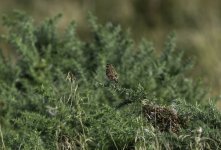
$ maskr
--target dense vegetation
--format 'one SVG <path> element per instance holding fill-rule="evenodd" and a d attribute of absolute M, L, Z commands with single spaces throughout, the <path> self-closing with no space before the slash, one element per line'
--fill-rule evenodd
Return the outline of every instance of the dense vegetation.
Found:
<path fill-rule="evenodd" d="M 165 47 L 160 55 L 156 54 L 153 45 L 144 39 L 137 45 L 130 37 L 129 31 L 124 31 L 121 27 L 108 23 L 104 25 L 97 23 L 96 18 L 91 15 L 88 20 L 91 27 L 91 39 L 83 42 L 76 34 L 76 25 L 73 21 L 62 34 L 56 27 L 60 15 L 36 25 L 30 17 L 20 12 L 14 12 L 4 16 L 3 20 L 8 32 L 1 36 L 1 41 L 15 54 L 6 57 L 2 54 L 0 60 L 0 141 L 2 149 L 217 149 L 221 148 L 221 114 L 216 109 L 212 102 L 205 104 L 207 90 L 199 80 L 187 77 L 187 73 L 192 67 L 192 61 L 183 59 L 183 51 L 176 49 L 174 33 L 171 33 L 165 43 Z M 105 73 L 106 64 L 113 64 L 119 76 L 119 82 L 115 83 L 107 79 Z"/>
<path fill-rule="evenodd" d="M 30 0 L 1 0 L 0 13 L 11 11 L 13 9 L 25 10 L 27 13 L 35 18 L 36 22 L 40 22 L 46 16 L 53 16 L 58 13 L 62 12 L 64 15 L 56 27 L 63 30 L 73 18 L 78 24 L 77 30 L 80 37 L 86 39 L 89 31 L 86 15 L 88 11 L 92 11 L 99 19 L 99 22 L 105 24 L 108 20 L 116 24 L 120 24 L 123 28 L 127 27 L 131 28 L 133 40 L 140 41 L 140 38 L 144 36 L 150 41 L 154 42 L 154 47 L 158 50 L 163 49 L 163 43 L 167 34 L 174 29 L 177 34 L 177 43 L 181 48 L 186 50 L 185 54 L 190 56 L 193 55 L 197 57 L 196 65 L 194 68 L 194 76 L 200 76 L 206 78 L 205 83 L 212 88 L 211 96 L 219 95 L 221 90 L 221 72 L 219 68 L 221 68 L 220 58 L 221 40 L 220 33 L 221 19 L 220 15 L 221 5 L 221 1 L 217 0 L 212 1 L 210 0 L 195 0 L 194 2 L 191 0 L 180 1 L 170 0 L 124 0 L 123 1 L 115 0 L 108 1 L 100 0 L 93 1 L 89 0 L 62 0 L 64 1 L 57 0 L 53 0 L 53 2 L 44 0 L 36 0 L 38 1 Z M 0 32 L 6 31 L 1 25 L 0 27 Z M 221 103 L 220 101 L 216 103 L 220 109 L 221 107 Z"/>

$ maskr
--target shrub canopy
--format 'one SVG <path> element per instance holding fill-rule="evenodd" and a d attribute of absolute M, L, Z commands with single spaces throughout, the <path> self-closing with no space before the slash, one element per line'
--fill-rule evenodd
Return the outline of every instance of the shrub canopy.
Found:
<path fill-rule="evenodd" d="M 165 43 L 165 47 L 158 56 L 151 42 L 144 40 L 136 44 L 130 36 L 129 31 L 124 31 L 120 26 L 109 23 L 105 25 L 99 24 L 94 16 L 90 15 L 89 22 L 91 29 L 91 38 L 87 41 L 82 40 L 76 35 L 76 22 L 71 22 L 64 32 L 59 32 L 56 26 L 61 14 L 47 20 L 36 26 L 32 18 L 21 12 L 13 12 L 3 16 L 3 23 L 7 28 L 7 33 L 1 35 L 1 40 L 13 54 L 8 57 L 0 56 L 0 122 L 1 126 L 0 131 L 1 147 L 5 149 L 118 149 L 142 148 L 149 149 L 163 148 L 168 149 L 219 148 L 221 143 L 221 115 L 212 104 L 196 105 L 206 100 L 207 89 L 201 84 L 200 80 L 193 80 L 187 76 L 188 70 L 192 68 L 192 61 L 183 59 L 183 51 L 177 49 L 175 43 L 175 34 L 171 32 Z M 111 82 L 105 75 L 106 64 L 113 64 L 119 77 L 118 83 Z M 153 119 L 153 114 L 158 117 Z"/>

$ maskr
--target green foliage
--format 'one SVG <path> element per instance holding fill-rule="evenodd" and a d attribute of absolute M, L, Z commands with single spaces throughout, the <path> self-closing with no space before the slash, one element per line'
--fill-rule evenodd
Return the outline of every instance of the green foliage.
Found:
<path fill-rule="evenodd" d="M 10 59 L 0 56 L 0 81 L 1 85 L 0 90 L 0 136 L 1 148 L 10 149 L 140 149 L 209 149 L 220 148 L 221 140 L 219 130 L 221 130 L 221 115 L 211 103 L 200 106 L 194 104 L 205 102 L 207 89 L 199 82 L 187 77 L 186 73 L 192 66 L 190 61 L 183 61 L 183 52 L 176 49 L 174 32 L 170 34 L 165 44 L 165 48 L 159 56 L 155 53 L 153 45 L 145 39 L 137 46 L 131 38 L 129 32 L 124 32 L 121 28 L 110 23 L 103 25 L 97 23 L 96 18 L 90 15 L 89 20 L 92 30 L 90 42 L 84 42 L 77 37 L 76 30 L 76 25 L 73 21 L 62 34 L 57 30 L 56 25 L 61 15 L 48 19 L 36 27 L 31 18 L 20 12 L 15 12 L 4 16 L 3 21 L 8 30 L 6 34 L 1 36 L 2 41 L 10 46 L 16 56 L 16 65 L 12 64 Z M 175 116 L 179 118 L 179 123 L 185 124 L 176 133 L 158 130 L 154 120 L 148 120 L 142 110 L 147 102 L 150 107 L 168 110 Z M 105 66 L 109 63 L 113 64 L 119 76 L 119 83 L 112 83 L 105 76 Z M 202 132 L 197 132 L 198 128 L 202 128 Z"/>

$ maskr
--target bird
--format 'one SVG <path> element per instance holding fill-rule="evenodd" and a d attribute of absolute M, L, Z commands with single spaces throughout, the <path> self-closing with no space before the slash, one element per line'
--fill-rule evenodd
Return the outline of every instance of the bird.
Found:
<path fill-rule="evenodd" d="M 106 74 L 107 78 L 111 81 L 115 81 L 113 82 L 118 83 L 118 75 L 113 65 L 111 64 L 107 64 L 106 67 Z"/>

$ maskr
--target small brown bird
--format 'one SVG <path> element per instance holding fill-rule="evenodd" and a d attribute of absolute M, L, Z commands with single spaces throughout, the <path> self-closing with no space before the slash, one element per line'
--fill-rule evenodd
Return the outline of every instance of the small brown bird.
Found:
<path fill-rule="evenodd" d="M 118 75 L 115 69 L 112 64 L 107 64 L 106 67 L 106 75 L 110 81 L 114 81 L 114 82 L 118 83 Z"/>

